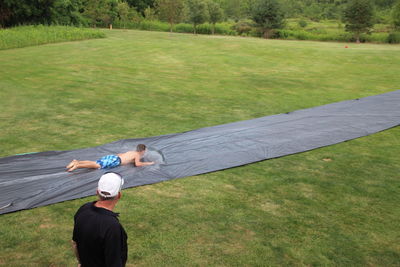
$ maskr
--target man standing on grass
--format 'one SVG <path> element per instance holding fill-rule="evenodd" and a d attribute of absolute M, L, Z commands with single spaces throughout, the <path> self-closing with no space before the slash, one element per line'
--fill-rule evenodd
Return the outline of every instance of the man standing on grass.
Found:
<path fill-rule="evenodd" d="M 85 267 L 94 266 L 98 267 L 105 266 L 125 266 L 127 259 L 127 234 L 117 218 L 118 214 L 112 211 L 121 197 L 121 188 L 124 183 L 123 177 L 116 173 L 110 172 L 102 175 L 98 183 L 97 193 L 99 200 L 94 202 L 90 202 L 85 204 L 79 208 L 74 217 L 74 227 L 72 240 L 74 251 L 80 266 Z"/>

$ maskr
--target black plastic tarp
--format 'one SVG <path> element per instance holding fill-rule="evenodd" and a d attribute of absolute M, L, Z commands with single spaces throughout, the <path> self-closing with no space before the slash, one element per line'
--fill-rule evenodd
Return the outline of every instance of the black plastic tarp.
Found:
<path fill-rule="evenodd" d="M 345 101 L 287 113 L 199 129 L 187 132 L 139 139 L 126 139 L 96 147 L 69 151 L 53 151 L 0 158 L 0 214 L 36 207 L 87 196 L 95 194 L 97 182 L 104 170 L 79 169 L 71 173 L 65 172 L 65 167 L 72 159 L 95 160 L 104 155 L 134 150 L 137 144 L 143 143 L 151 148 L 146 159 L 158 161 L 157 165 L 145 167 L 121 166 L 113 169 L 125 177 L 125 188 L 155 183 L 167 180 L 215 171 L 310 150 L 364 136 L 400 125 L 400 90 L 388 93 L 354 100 Z"/>

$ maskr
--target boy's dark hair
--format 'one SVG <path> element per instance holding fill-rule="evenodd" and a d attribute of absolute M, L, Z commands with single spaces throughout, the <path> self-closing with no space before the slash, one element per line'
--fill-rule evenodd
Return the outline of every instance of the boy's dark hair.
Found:
<path fill-rule="evenodd" d="M 146 150 L 146 146 L 144 144 L 140 144 L 138 145 L 137 146 L 137 152 L 141 152 Z"/>

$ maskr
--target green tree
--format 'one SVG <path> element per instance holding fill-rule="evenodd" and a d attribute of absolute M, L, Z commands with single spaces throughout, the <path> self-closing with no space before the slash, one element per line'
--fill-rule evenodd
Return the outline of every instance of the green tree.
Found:
<path fill-rule="evenodd" d="M 284 27 L 284 15 L 280 5 L 277 0 L 259 0 L 255 3 L 254 3 L 251 9 L 251 17 L 257 25 L 261 30 L 264 38 L 269 38 L 270 34 L 273 29 L 278 29 Z"/>
<path fill-rule="evenodd" d="M 371 28 L 373 27 L 374 11 L 372 3 L 370 0 L 352 0 L 347 6 L 344 11 L 343 20 L 346 23 L 345 26 L 346 31 L 351 32 L 354 34 L 357 43 L 360 43 L 360 35 L 363 33 L 370 33 Z"/>
<path fill-rule="evenodd" d="M 197 33 L 196 26 L 203 23 L 208 20 L 207 19 L 208 16 L 207 11 L 207 6 L 205 1 L 203 0 L 187 0 L 186 4 L 187 4 L 188 17 L 189 21 L 193 24 L 194 28 L 194 33 L 195 35 Z"/>
<path fill-rule="evenodd" d="M 400 30 L 400 0 L 394 5 L 394 6 L 392 10 L 392 22 L 395 29 L 396 30 Z"/>
<path fill-rule="evenodd" d="M 305 7 L 303 13 L 304 15 L 314 21 L 318 21 L 322 19 L 323 17 L 323 8 L 321 4 L 317 3 L 312 3 L 312 4 Z"/>
<path fill-rule="evenodd" d="M 147 7 L 144 11 L 144 16 L 146 20 L 152 20 L 150 21 L 157 20 L 157 17 L 155 9 L 154 9 L 149 6 L 150 7 Z"/>
<path fill-rule="evenodd" d="M 389 9 L 393 7 L 396 1 L 397 0 L 374 0 L 373 3 L 377 6 L 385 9 Z"/>
<path fill-rule="evenodd" d="M 72 24 L 77 25 L 86 24 L 85 20 L 80 11 L 83 9 L 83 0 L 0 0 L 0 25 L 6 27 L 21 24 L 49 24 L 54 23 L 71 25 Z"/>
<path fill-rule="evenodd" d="M 89 24 L 94 27 L 99 26 L 107 26 L 111 25 L 118 15 L 118 4 L 117 0 L 86 0 L 83 15 L 89 20 Z"/>
<path fill-rule="evenodd" d="M 228 16 L 232 19 L 237 22 L 238 21 L 244 17 L 243 13 L 242 4 L 241 6 L 242 0 L 226 0 L 225 3 L 225 9 Z"/>
<path fill-rule="evenodd" d="M 5 27 L 6 27 L 8 22 L 12 16 L 12 10 L 6 2 L 2 1 L 0 1 L 0 28 Z"/>
<path fill-rule="evenodd" d="M 127 1 L 130 6 L 130 7 L 134 7 L 137 11 L 141 13 L 142 17 L 143 16 L 145 15 L 145 11 L 148 7 L 153 8 L 155 7 L 155 0 L 127 0 Z"/>
<path fill-rule="evenodd" d="M 119 0 L 108 0 L 109 13 L 110 21 L 107 23 L 111 25 L 112 27 L 112 23 L 118 18 L 118 6 Z"/>
<path fill-rule="evenodd" d="M 119 20 L 122 22 L 124 28 L 126 27 L 126 23 L 129 19 L 129 14 L 130 8 L 128 4 L 129 3 L 122 1 L 124 2 L 118 2 L 117 7 L 117 11 Z"/>
<path fill-rule="evenodd" d="M 88 20 L 89 25 L 95 27 L 101 22 L 97 20 L 104 11 L 105 13 L 105 6 L 102 6 L 97 3 L 100 1 L 96 0 L 86 0 L 84 8 L 83 14 Z M 99 3 L 103 4 L 105 2 L 103 1 Z"/>
<path fill-rule="evenodd" d="M 0 23 L 4 26 L 12 26 L 20 24 L 50 24 L 54 22 L 58 22 L 64 24 L 70 24 L 72 14 L 70 13 L 79 10 L 79 0 L 65 0 L 65 4 L 62 4 L 62 0 L 0 0 Z"/>
<path fill-rule="evenodd" d="M 83 17 L 80 11 L 83 7 L 83 3 L 82 0 L 55 0 L 50 8 L 50 19 L 51 23 L 55 23 L 65 25 L 76 25 L 87 24 Z"/>
<path fill-rule="evenodd" d="M 215 32 L 215 24 L 223 19 L 223 12 L 219 4 L 215 2 L 211 1 L 210 0 L 207 4 L 209 17 L 209 20 L 212 25 L 212 34 L 216 33 Z"/>
<path fill-rule="evenodd" d="M 169 23 L 170 27 L 170 32 L 172 32 L 174 24 L 179 22 L 181 19 L 183 14 L 184 2 L 183 0 L 156 0 L 156 8 L 158 12 L 159 16 L 160 19 Z"/>
<path fill-rule="evenodd" d="M 137 22 L 141 22 L 139 21 L 143 20 L 143 16 L 137 11 L 136 10 L 134 7 L 130 7 L 129 9 L 128 18 L 129 21 Z"/>
<path fill-rule="evenodd" d="M 281 0 L 282 7 L 284 12 L 287 16 L 291 18 L 298 17 L 305 17 L 305 8 L 312 4 L 310 3 L 306 3 L 302 1 L 294 0 Z"/>
<path fill-rule="evenodd" d="M 214 2 L 218 2 L 227 18 L 233 19 L 236 23 L 237 22 L 242 19 L 246 19 L 248 17 L 249 13 L 249 9 L 251 5 L 255 0 L 214 0 Z"/>

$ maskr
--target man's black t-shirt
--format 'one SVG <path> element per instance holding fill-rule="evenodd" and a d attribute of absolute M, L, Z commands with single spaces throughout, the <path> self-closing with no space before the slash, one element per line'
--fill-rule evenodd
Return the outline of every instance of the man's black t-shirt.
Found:
<path fill-rule="evenodd" d="M 91 202 L 83 205 L 77 212 L 74 217 L 73 241 L 77 242 L 77 247 L 81 263 L 83 267 L 89 267 L 94 266 L 98 267 L 107 266 L 125 266 L 127 259 L 127 234 L 117 218 L 118 214 L 103 208 L 99 208 L 94 205 L 97 202 Z"/>

